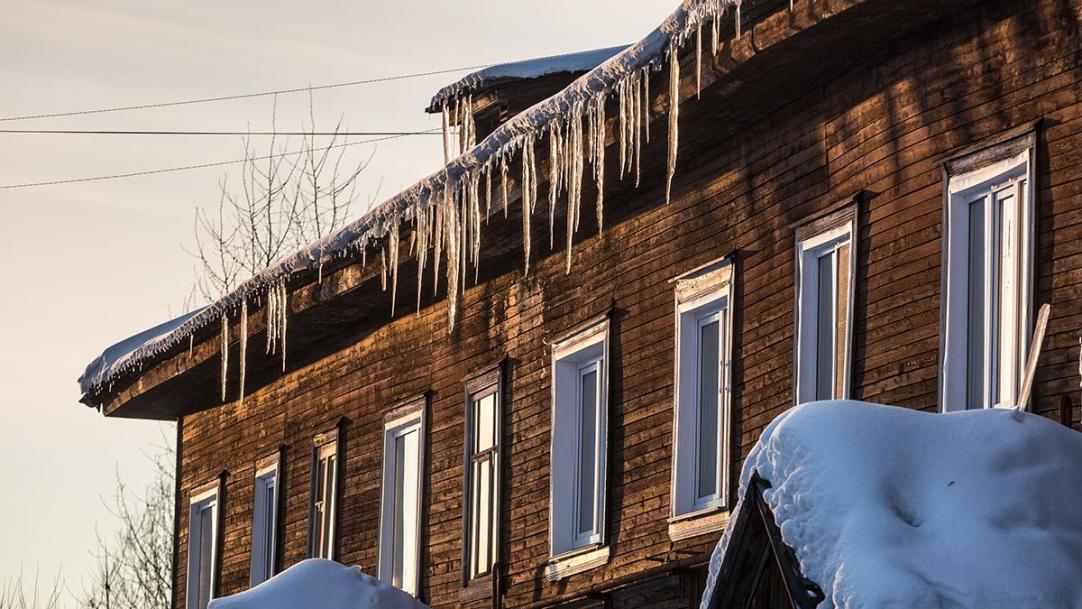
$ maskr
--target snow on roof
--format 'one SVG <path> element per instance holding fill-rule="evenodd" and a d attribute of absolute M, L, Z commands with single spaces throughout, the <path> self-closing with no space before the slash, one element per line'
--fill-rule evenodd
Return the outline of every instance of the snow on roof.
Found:
<path fill-rule="evenodd" d="M 769 425 L 745 462 L 740 485 L 744 489 L 755 471 L 773 485 L 763 494 L 788 545 L 794 549 L 804 575 L 821 587 L 826 597 L 818 609 L 852 609 L 898 607 L 1007 608 L 1082 608 L 1082 438 L 1081 434 L 1036 415 L 999 409 L 936 414 L 859 402 L 839 401 L 810 403 L 787 411 Z M 714 552 L 702 607 L 707 608 L 735 517 Z"/>
<path fill-rule="evenodd" d="M 728 7 L 736 7 L 734 20 L 739 33 L 739 7 L 742 0 L 684 0 L 681 5 L 656 29 L 639 42 L 618 53 L 580 77 L 564 90 L 520 113 L 501 125 L 484 139 L 439 170 L 371 209 L 356 220 L 276 262 L 217 301 L 199 311 L 164 336 L 155 337 L 138 344 L 122 362 L 104 362 L 107 373 L 80 381 L 83 403 L 100 406 L 101 395 L 121 376 L 140 370 L 189 340 L 196 332 L 219 323 L 224 315 L 236 314 L 243 300 L 259 297 L 284 284 L 297 272 L 317 270 L 324 264 L 356 254 L 403 223 L 413 221 L 437 205 L 454 201 L 484 174 L 490 177 L 499 172 L 516 152 L 529 150 L 532 158 L 533 143 L 548 133 L 551 126 L 559 126 L 564 133 L 572 117 L 581 121 L 584 105 L 604 106 L 604 101 L 624 92 L 624 85 L 633 81 L 637 87 L 646 72 L 660 69 L 672 52 L 704 29 L 717 28 Z M 670 167 L 675 160 L 675 131 L 670 124 Z M 138 341 L 133 337 L 123 342 L 130 346 Z M 396 273 L 397 265 L 389 263 L 391 274 Z M 458 296 L 449 290 L 449 300 Z"/>
<path fill-rule="evenodd" d="M 346 566 L 327 559 L 309 559 L 296 564 L 261 584 L 239 594 L 212 600 L 208 609 L 296 609 L 306 607 L 322 609 L 429 609 L 408 594 L 364 573 L 356 566 Z"/>
<path fill-rule="evenodd" d="M 490 86 L 506 81 L 531 79 L 558 73 L 572 73 L 589 71 L 618 53 L 626 49 L 629 45 L 622 45 L 613 47 L 493 65 L 467 75 L 458 81 L 439 90 L 432 99 L 428 111 L 437 113 L 444 105 L 461 96 L 479 91 Z"/>
<path fill-rule="evenodd" d="M 88 365 L 78 380 L 80 387 L 84 393 L 88 392 L 92 386 L 103 383 L 106 379 L 111 378 L 116 371 L 124 366 L 137 350 L 147 344 L 155 343 L 169 336 L 172 332 L 197 315 L 204 308 L 199 308 L 174 319 L 134 335 L 107 348 Z"/>

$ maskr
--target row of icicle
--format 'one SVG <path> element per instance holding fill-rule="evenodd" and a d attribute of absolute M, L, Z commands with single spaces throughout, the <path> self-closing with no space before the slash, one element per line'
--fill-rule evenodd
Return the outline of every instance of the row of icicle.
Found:
<path fill-rule="evenodd" d="M 630 72 L 586 100 L 573 101 L 562 116 L 510 142 L 482 164 L 454 176 L 445 170 L 442 185 L 432 187 L 425 195 L 416 197 L 408 207 L 391 214 L 355 244 L 365 266 L 368 243 L 385 236 L 380 252 L 381 288 L 387 290 L 389 272 L 393 317 L 397 294 L 401 222 L 411 222 L 413 230 L 408 250 L 418 263 L 416 306 L 420 310 L 423 278 L 432 249 L 433 290 L 438 293 L 441 259 L 446 268 L 449 332 L 453 331 L 460 296 L 472 263 L 476 282 L 480 264 L 481 225 L 499 204 L 506 219 L 511 193 L 510 164 L 516 152 L 521 152 L 521 177 L 519 183 L 523 217 L 524 274 L 530 273 L 531 219 L 538 201 L 538 166 L 536 141 L 548 136 L 548 200 L 550 248 L 555 246 L 555 211 L 560 195 L 566 197 L 565 244 L 565 273 L 571 272 L 573 238 L 579 226 L 583 183 L 588 161 L 596 190 L 596 218 L 599 234 L 603 224 L 607 124 L 605 110 L 609 97 L 615 97 L 617 112 L 613 119 L 614 138 L 619 158 L 619 178 L 633 175 L 636 188 L 640 183 L 642 146 L 650 142 L 650 72 L 661 70 L 661 57 Z M 695 38 L 696 95 L 701 88 L 703 26 L 709 20 L 711 53 L 718 52 L 721 20 L 729 4 L 735 6 L 735 36 L 740 37 L 740 0 L 708 0 L 696 3 L 685 32 L 673 34 L 667 50 L 669 59 L 667 153 L 665 192 L 666 203 L 670 202 L 677 159 L 680 73 L 679 48 L 692 34 Z M 477 145 L 477 134 L 471 95 L 445 102 L 442 110 L 443 148 L 446 163 Z M 267 354 L 280 352 L 283 372 L 285 368 L 288 291 L 284 277 L 268 286 L 266 296 Z M 240 298 L 239 402 L 243 403 L 246 371 L 248 299 Z M 226 381 L 228 373 L 229 316 L 221 314 L 221 398 L 227 400 Z"/>

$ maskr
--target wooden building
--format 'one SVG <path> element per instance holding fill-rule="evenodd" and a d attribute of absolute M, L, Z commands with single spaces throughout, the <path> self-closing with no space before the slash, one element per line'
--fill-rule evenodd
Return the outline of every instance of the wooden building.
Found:
<path fill-rule="evenodd" d="M 741 461 L 766 424 L 795 403 L 827 397 L 848 397 L 933 411 L 1013 404 L 1037 304 L 1054 306 L 1030 408 L 1070 425 L 1077 417 L 1082 286 L 1082 2 L 1075 0 L 889 0 L 688 0 L 656 32 L 597 66 L 469 83 L 445 92 L 430 109 L 445 113 L 454 137 L 446 167 L 208 307 L 112 347 L 83 374 L 83 401 L 110 416 L 176 420 L 178 430 L 174 607 L 201 607 L 207 597 L 236 593 L 309 556 L 330 557 L 397 584 L 430 605 L 535 609 L 562 606 L 694 608 L 700 598 L 707 559 L 726 524 Z"/>

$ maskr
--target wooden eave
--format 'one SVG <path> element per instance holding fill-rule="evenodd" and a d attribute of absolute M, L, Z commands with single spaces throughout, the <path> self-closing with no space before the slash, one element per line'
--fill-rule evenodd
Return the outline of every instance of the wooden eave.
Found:
<path fill-rule="evenodd" d="M 729 143 L 744 130 L 861 63 L 867 56 L 888 51 L 902 37 L 978 1 L 967 0 L 797 0 L 791 13 L 785 0 L 745 5 L 743 36 L 722 40 L 717 56 L 712 57 L 705 39 L 699 100 L 696 96 L 694 39 L 685 45 L 681 63 L 681 133 L 690 133 L 689 125 L 708 125 L 680 143 L 680 167 L 674 186 L 674 195 L 698 187 L 696 180 L 680 180 L 710 160 L 710 150 Z M 381 290 L 378 249 L 370 246 L 367 266 L 362 268 L 357 258 L 335 261 L 324 266 L 322 283 L 309 271 L 290 280 L 287 373 L 353 344 L 390 322 L 390 290 Z M 218 326 L 206 327 L 195 337 L 193 349 L 177 348 L 138 373 L 117 379 L 103 392 L 84 398 L 110 416 L 173 420 L 185 414 L 220 405 Z M 607 154 L 606 228 L 617 226 L 621 219 L 662 204 L 666 155 L 665 132 L 668 90 L 661 75 L 650 80 L 651 142 L 643 147 L 641 187 L 636 190 L 630 180 L 619 180 L 615 154 Z M 511 218 L 505 221 L 497 209 L 482 234 L 481 282 L 507 272 L 522 271 L 521 216 L 517 205 L 511 204 Z M 264 354 L 265 329 L 263 309 L 250 308 L 246 394 L 251 394 L 283 374 L 279 356 Z M 396 317 L 413 314 L 416 295 L 416 265 L 408 255 L 409 231 L 403 229 Z M 537 212 L 532 257 L 549 256 L 545 212 Z M 237 320 L 233 319 L 228 395 L 236 396 Z M 430 261 L 423 291 L 422 307 L 432 306 L 443 298 L 446 280 L 442 277 L 439 296 L 432 296 Z M 587 212 L 575 242 L 593 237 L 597 231 Z M 596 196 L 591 179 L 584 179 L 583 200 L 589 206 Z M 518 201 L 517 167 L 511 169 L 512 203 Z M 607 130 L 609 146 L 615 143 L 615 118 L 610 118 Z M 538 173 L 544 182 L 548 174 L 541 160 Z M 492 99 L 485 108 L 498 107 L 499 99 Z"/>

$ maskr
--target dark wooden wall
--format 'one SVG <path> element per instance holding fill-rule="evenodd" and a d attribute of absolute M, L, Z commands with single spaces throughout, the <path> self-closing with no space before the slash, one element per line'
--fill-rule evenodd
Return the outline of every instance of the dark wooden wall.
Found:
<path fill-rule="evenodd" d="M 737 255 L 735 370 L 735 450 L 745 455 L 766 423 L 792 404 L 794 225 L 862 192 L 852 373 L 853 397 L 935 411 L 940 331 L 942 173 L 938 160 L 952 149 L 1041 118 L 1038 142 L 1037 302 L 1052 302 L 1053 314 L 1035 394 L 1035 409 L 1058 418 L 1062 398 L 1078 400 L 1078 338 L 1082 324 L 1082 74 L 1080 63 L 1081 0 L 979 2 L 971 11 L 902 37 L 885 52 L 862 58 L 828 81 L 778 89 L 777 108 L 753 123 L 717 125 L 722 104 L 714 97 L 682 106 L 681 160 L 672 204 L 663 205 L 664 120 L 655 122 L 642 189 L 619 186 L 610 168 L 610 220 L 602 237 L 589 225 L 576 247 L 572 275 L 563 274 L 563 252 L 548 252 L 546 219 L 536 219 L 534 251 L 544 256 L 524 280 L 519 259 L 465 292 L 455 333 L 448 336 L 443 303 L 397 319 L 354 345 L 290 373 L 244 401 L 183 417 L 177 607 L 183 607 L 188 526 L 185 491 L 226 472 L 220 595 L 247 588 L 254 462 L 281 446 L 285 446 L 281 561 L 287 566 L 305 558 L 311 438 L 345 417 L 339 514 L 338 559 L 376 573 L 382 413 L 397 401 L 430 392 L 427 490 L 421 589 L 423 599 L 436 607 L 456 606 L 460 581 L 464 379 L 507 356 L 502 560 L 507 561 L 504 606 L 516 608 L 711 550 L 718 534 L 672 544 L 667 533 L 672 433 L 673 295 L 670 278 L 733 251 Z M 612 306 L 613 314 L 609 476 L 607 526 L 614 555 L 607 565 L 557 584 L 545 583 L 542 573 L 547 557 L 550 372 L 545 341 Z M 630 607 L 687 607 L 694 601 L 688 575 L 677 573 L 615 595 L 613 603 Z M 485 239 L 516 239 L 518 231 L 495 220 Z M 582 212 L 587 225 L 593 212 L 589 193 Z M 821 61 L 845 63 L 853 57 L 823 56 Z M 739 90 L 724 103 L 741 104 Z"/>

